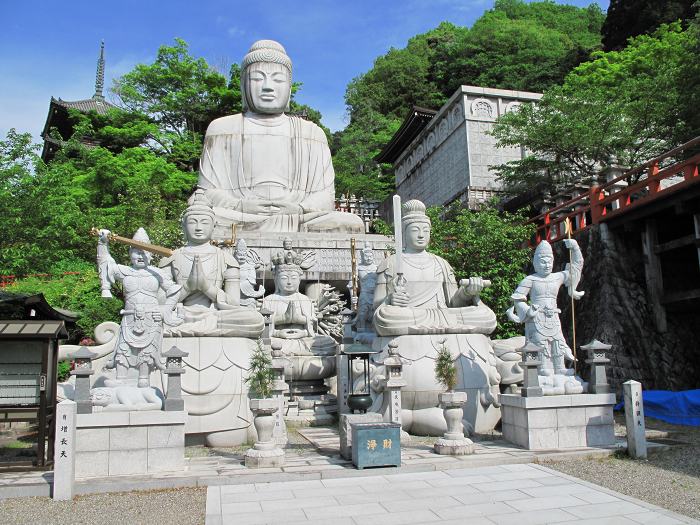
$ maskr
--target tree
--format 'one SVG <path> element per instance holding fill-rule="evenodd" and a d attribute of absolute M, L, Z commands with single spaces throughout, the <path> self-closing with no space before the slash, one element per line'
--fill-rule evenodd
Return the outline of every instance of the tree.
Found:
<path fill-rule="evenodd" d="M 194 170 L 201 150 L 203 136 L 209 123 L 216 118 L 241 111 L 240 72 L 238 65 L 232 65 L 228 79 L 209 66 L 203 58 L 194 58 L 189 53 L 188 45 L 183 39 L 175 39 L 175 46 L 160 46 L 154 63 L 149 65 L 139 64 L 130 72 L 115 81 L 113 90 L 126 110 L 130 113 L 148 118 L 157 124 L 159 131 L 151 136 L 154 146 L 164 152 L 171 161 L 186 169 Z"/>
<path fill-rule="evenodd" d="M 611 0 L 607 11 L 607 15 L 601 31 L 602 35 L 603 47 L 605 51 L 621 50 L 625 47 L 629 38 L 654 32 L 660 25 L 680 20 L 691 20 L 697 11 L 696 0 Z"/>
<path fill-rule="evenodd" d="M 550 88 L 536 105 L 527 105 L 500 118 L 493 131 L 500 145 L 523 145 L 531 154 L 528 158 L 495 168 L 508 190 L 517 192 L 538 182 L 544 182 L 553 192 L 576 181 L 591 177 L 600 167 L 613 163 L 634 166 L 692 138 L 697 131 L 693 119 L 696 112 L 687 107 L 688 92 L 681 80 L 693 68 L 697 71 L 696 61 L 687 54 L 697 38 L 691 30 L 683 31 L 678 22 L 661 28 L 651 36 L 645 35 L 633 39 L 623 51 L 594 54 L 592 61 L 581 64 L 568 75 L 563 85 Z"/>
<path fill-rule="evenodd" d="M 510 296 L 525 275 L 524 270 L 530 262 L 530 251 L 526 244 L 533 232 L 532 227 L 524 225 L 524 217 L 500 212 L 492 207 L 488 206 L 478 211 L 457 207 L 445 209 L 434 207 L 427 210 L 432 222 L 431 240 L 429 251 L 446 259 L 453 268 L 458 279 L 479 276 L 491 280 L 492 284 L 482 292 L 481 296 L 485 303 L 497 314 L 498 326 L 492 337 L 510 337 L 520 334 L 519 327 L 508 320 L 505 313 L 510 304 Z"/>

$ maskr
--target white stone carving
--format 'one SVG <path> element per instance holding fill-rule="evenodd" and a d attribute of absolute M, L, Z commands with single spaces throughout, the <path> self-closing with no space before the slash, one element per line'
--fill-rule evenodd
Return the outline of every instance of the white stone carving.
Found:
<path fill-rule="evenodd" d="M 574 376 L 574 370 L 566 367 L 566 361 L 573 362 L 574 356 L 563 335 L 559 318 L 560 311 L 556 302 L 559 289 L 562 285 L 567 286 L 570 295 L 576 299 L 580 298 L 584 293 L 576 290 L 579 282 L 583 265 L 583 258 L 577 242 L 571 238 L 563 240 L 571 252 L 571 262 L 564 271 L 552 273 L 554 259 L 551 245 L 545 240 L 538 245 L 533 258 L 535 273 L 525 278 L 518 286 L 512 296 L 513 305 L 507 312 L 511 320 L 525 324 L 525 334 L 526 340 L 542 348 L 542 362 L 539 368 L 538 379 L 545 395 L 579 394 L 585 391 L 587 385 L 578 377 Z"/>
<path fill-rule="evenodd" d="M 248 248 L 244 239 L 239 239 L 236 244 L 234 255 L 240 266 L 240 305 L 245 307 L 257 309 L 259 299 L 261 300 L 265 292 L 263 285 L 257 286 L 257 269 L 264 265 L 263 261 L 255 251 Z"/>
<path fill-rule="evenodd" d="M 334 211 L 334 172 L 326 137 L 323 131 L 312 122 L 285 114 L 291 94 L 292 76 L 291 62 L 283 46 L 271 40 L 262 40 L 254 43 L 243 60 L 241 71 L 241 84 L 245 113 L 223 117 L 212 121 L 207 131 L 200 163 L 199 187 L 205 189 L 213 204 L 219 227 L 227 227 L 233 223 L 241 225 L 242 230 L 285 231 L 319 231 L 364 232 L 364 225 L 361 219 L 353 214 Z"/>
<path fill-rule="evenodd" d="M 505 107 L 505 113 L 509 113 L 515 111 L 517 111 L 522 105 L 522 103 L 518 101 L 514 101 L 507 103 Z"/>
<path fill-rule="evenodd" d="M 496 110 L 494 104 L 490 100 L 483 98 L 477 98 L 471 102 L 470 110 L 473 117 L 488 119 L 495 119 L 496 115 Z"/>

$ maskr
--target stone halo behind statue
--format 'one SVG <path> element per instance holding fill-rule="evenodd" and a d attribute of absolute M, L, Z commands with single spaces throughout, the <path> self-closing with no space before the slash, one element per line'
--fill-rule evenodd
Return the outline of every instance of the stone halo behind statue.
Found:
<path fill-rule="evenodd" d="M 214 120 L 207 129 L 200 164 L 199 186 L 213 203 L 218 225 L 224 229 L 233 224 L 239 225 L 241 231 L 296 232 L 325 232 L 364 233 L 364 223 L 358 216 L 334 210 L 334 172 L 325 133 L 316 125 L 299 117 L 287 115 L 292 79 L 292 63 L 283 46 L 273 40 L 261 40 L 254 43 L 242 61 L 241 86 L 245 113 L 227 116 Z"/>

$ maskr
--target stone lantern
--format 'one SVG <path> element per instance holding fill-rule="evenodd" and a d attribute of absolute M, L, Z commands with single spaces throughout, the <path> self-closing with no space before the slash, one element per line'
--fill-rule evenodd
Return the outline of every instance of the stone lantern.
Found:
<path fill-rule="evenodd" d="M 167 393 L 164 405 L 164 411 L 180 411 L 184 410 L 184 400 L 181 393 L 181 375 L 186 372 L 182 365 L 182 359 L 190 354 L 181 350 L 177 346 L 173 346 L 161 355 L 166 358 L 166 367 L 165 372 L 168 376 L 167 385 Z"/>
<path fill-rule="evenodd" d="M 75 376 L 75 389 L 74 400 L 77 405 L 77 414 L 83 414 L 92 413 L 92 402 L 90 398 L 90 376 L 94 374 L 92 367 L 92 361 L 97 355 L 93 353 L 85 346 L 81 346 L 78 351 L 68 356 L 74 361 L 74 368 L 71 372 L 71 375 Z"/>
<path fill-rule="evenodd" d="M 278 341 L 272 342 L 272 361 L 271 370 L 273 375 L 272 386 L 272 396 L 277 402 L 278 409 L 273 414 L 274 421 L 273 432 L 273 441 L 279 445 L 286 445 L 288 438 L 286 425 L 284 418 L 285 393 L 289 391 L 289 387 L 285 379 L 285 367 L 290 366 L 290 361 L 283 357 L 282 346 Z"/>
<path fill-rule="evenodd" d="M 607 357 L 606 352 L 611 349 L 612 345 L 604 343 L 596 339 L 589 343 L 580 347 L 583 350 L 587 352 L 588 358 L 585 362 L 590 365 L 591 369 L 590 371 L 589 392 L 593 394 L 603 394 L 610 393 L 610 386 L 607 381 L 606 366 L 611 361 Z"/>
<path fill-rule="evenodd" d="M 407 383 L 403 376 L 403 362 L 399 354 L 397 340 L 391 340 L 388 345 L 389 356 L 383 362 L 386 372 L 385 399 L 388 399 L 388 410 L 389 422 L 401 424 L 401 388 L 407 385 Z"/>
<path fill-rule="evenodd" d="M 538 373 L 538 368 L 542 363 L 541 358 L 542 348 L 532 342 L 528 342 L 518 350 L 522 355 L 521 365 L 524 375 L 523 385 L 521 389 L 521 397 L 538 397 L 543 396 L 543 390 L 539 384 Z"/>

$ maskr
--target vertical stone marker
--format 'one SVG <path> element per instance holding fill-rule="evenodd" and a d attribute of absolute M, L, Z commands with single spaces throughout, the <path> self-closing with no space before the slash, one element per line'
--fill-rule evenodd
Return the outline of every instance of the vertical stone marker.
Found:
<path fill-rule="evenodd" d="M 54 463 L 53 500 L 73 500 L 75 490 L 75 448 L 77 403 L 71 400 L 64 400 L 57 404 L 56 415 L 56 421 Z"/>
<path fill-rule="evenodd" d="M 628 453 L 632 458 L 641 459 L 647 459 L 647 452 L 642 394 L 642 388 L 641 383 L 632 380 L 623 383 L 625 413 L 627 432 Z"/>

